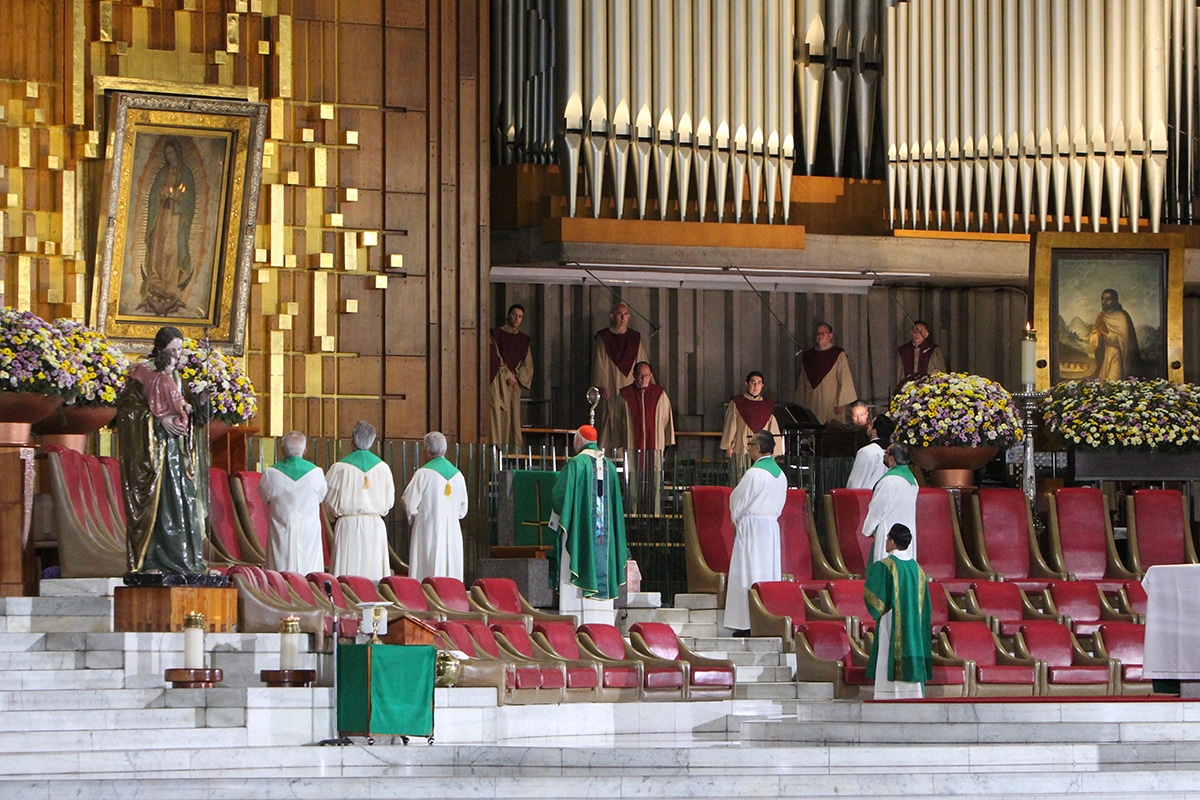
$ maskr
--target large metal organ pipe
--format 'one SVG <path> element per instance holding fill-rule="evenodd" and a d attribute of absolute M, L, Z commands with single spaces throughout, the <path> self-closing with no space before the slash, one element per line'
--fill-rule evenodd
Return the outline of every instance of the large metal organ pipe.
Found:
<path fill-rule="evenodd" d="M 1035 229 L 1111 230 L 1192 221 L 1200 131 L 1197 119 L 1197 0 L 490 0 L 492 49 L 490 129 L 495 164 L 558 162 L 564 175 L 568 214 L 643 218 L 788 222 L 793 173 L 885 177 L 891 226 L 1025 232 Z M 878 123 L 883 141 L 872 140 Z"/>

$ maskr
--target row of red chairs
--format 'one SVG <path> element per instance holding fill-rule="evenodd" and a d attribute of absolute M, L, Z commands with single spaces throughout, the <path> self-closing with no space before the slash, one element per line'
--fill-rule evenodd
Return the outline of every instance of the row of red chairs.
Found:
<path fill-rule="evenodd" d="M 509 578 L 478 579 L 469 591 L 456 578 L 428 577 L 422 582 L 403 576 L 388 576 L 376 584 L 363 577 L 276 572 L 251 565 L 236 565 L 228 571 L 239 592 L 239 630 L 275 631 L 281 615 L 294 614 L 301 617 L 301 629 L 316 634 L 319 648 L 337 620 L 339 636 L 355 636 L 358 626 L 356 604 L 363 602 L 391 602 L 390 619 L 405 615 L 433 623 L 439 632 L 438 647 L 460 651 L 471 657 L 463 685 L 495 686 L 499 702 L 540 703 L 658 699 L 686 700 L 725 699 L 732 697 L 735 680 L 731 662 L 699 656 L 682 643 L 670 627 L 657 622 L 634 625 L 628 644 L 615 626 L 592 624 L 576 629 L 576 618 L 533 609 Z"/>
<path fill-rule="evenodd" d="M 1061 614 L 1041 611 L 1028 602 L 1019 588 L 1003 583 L 981 583 L 969 588 L 965 609 L 937 582 L 930 583 L 934 646 L 934 677 L 926 686 L 927 696 L 1098 694 L 1145 694 L 1152 685 L 1141 676 L 1145 626 L 1132 619 L 1106 619 L 1096 624 L 1087 638 L 1090 653 Z M 861 581 L 837 581 L 815 602 L 793 581 L 755 583 L 750 595 L 751 633 L 755 636 L 779 636 L 786 651 L 797 653 L 797 680 L 831 682 L 838 697 L 856 696 L 859 686 L 874 682 L 866 673 L 871 625 L 863 603 Z M 854 633 L 860 629 L 869 634 L 860 640 Z M 1099 590 L 1091 585 L 1092 593 L 1101 598 Z M 1006 588 L 992 595 L 994 587 Z"/>

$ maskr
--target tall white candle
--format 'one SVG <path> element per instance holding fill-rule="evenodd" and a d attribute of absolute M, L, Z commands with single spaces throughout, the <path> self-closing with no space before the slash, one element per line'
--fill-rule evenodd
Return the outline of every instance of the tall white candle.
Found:
<path fill-rule="evenodd" d="M 280 619 L 281 642 L 280 647 L 280 670 L 295 670 L 299 668 L 299 645 L 302 634 L 298 616 L 286 616 Z"/>
<path fill-rule="evenodd" d="M 1021 382 L 1026 386 L 1032 386 L 1036 381 L 1036 331 L 1027 327 L 1021 342 Z"/>
<path fill-rule="evenodd" d="M 202 627 L 184 627 L 184 668 L 189 669 L 204 669 L 204 649 L 203 644 L 204 632 Z"/>

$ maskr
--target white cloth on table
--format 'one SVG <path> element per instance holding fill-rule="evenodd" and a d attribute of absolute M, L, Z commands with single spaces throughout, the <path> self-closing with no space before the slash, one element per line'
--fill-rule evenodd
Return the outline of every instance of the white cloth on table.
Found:
<path fill-rule="evenodd" d="M 1200 582 L 1200 565 L 1155 565 L 1148 569 L 1142 582 L 1148 598 L 1145 628 L 1143 675 L 1148 679 L 1200 680 L 1200 627 L 1196 623 L 1200 616 L 1200 593 L 1195 589 Z"/>

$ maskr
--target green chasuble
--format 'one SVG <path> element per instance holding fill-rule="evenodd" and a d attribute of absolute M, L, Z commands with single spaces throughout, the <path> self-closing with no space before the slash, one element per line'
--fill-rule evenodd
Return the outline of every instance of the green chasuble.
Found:
<path fill-rule="evenodd" d="M 583 597 L 598 600 L 615 599 L 619 593 L 619 586 L 626 582 L 625 565 L 628 557 L 622 496 L 615 466 L 601 454 L 596 444 L 590 443 L 570 460 L 558 477 L 553 493 L 552 507 L 558 518 L 560 529 L 566 532 L 566 548 L 570 558 L 571 577 L 570 583 L 580 589 Z M 558 574 L 558 553 L 556 548 L 552 549 L 551 577 L 555 584 Z"/>
<path fill-rule="evenodd" d="M 889 658 L 887 674 L 889 680 L 924 683 L 932 677 L 932 643 L 931 610 L 927 577 L 915 560 L 900 560 L 891 555 L 871 565 L 865 584 L 864 597 L 869 613 L 877 622 L 887 611 L 892 611 L 892 634 L 889 651 L 882 656 Z M 880 643 L 877 635 L 873 641 L 867 675 L 874 676 Z"/>

